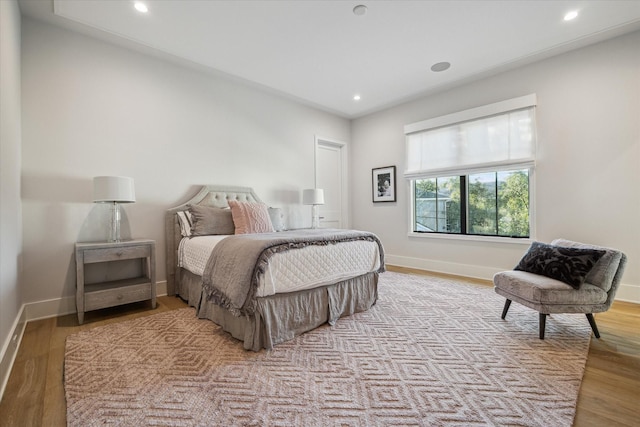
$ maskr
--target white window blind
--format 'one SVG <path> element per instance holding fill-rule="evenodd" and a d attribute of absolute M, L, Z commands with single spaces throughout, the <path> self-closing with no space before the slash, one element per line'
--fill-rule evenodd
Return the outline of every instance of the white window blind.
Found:
<path fill-rule="evenodd" d="M 412 124 L 405 126 L 406 142 L 406 163 L 405 178 L 459 175 L 516 166 L 527 167 L 533 166 L 535 159 L 535 115 L 536 95 L 529 95 Z"/>

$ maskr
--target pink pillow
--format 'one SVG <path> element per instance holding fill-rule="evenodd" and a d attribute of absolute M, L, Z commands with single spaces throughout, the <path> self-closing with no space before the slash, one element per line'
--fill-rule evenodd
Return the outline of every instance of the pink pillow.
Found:
<path fill-rule="evenodd" d="M 244 234 L 261 233 L 274 232 L 269 214 L 267 205 L 262 203 L 250 202 L 240 202 L 231 200 L 228 203 L 231 209 L 232 216 L 235 227 L 235 234 Z"/>

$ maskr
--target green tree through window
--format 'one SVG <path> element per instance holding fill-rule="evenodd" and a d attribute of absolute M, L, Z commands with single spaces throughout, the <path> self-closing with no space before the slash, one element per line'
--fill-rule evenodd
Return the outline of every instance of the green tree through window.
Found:
<path fill-rule="evenodd" d="M 529 170 L 517 170 L 515 171 L 495 171 L 461 176 L 418 179 L 414 181 L 415 197 L 414 232 L 431 232 L 512 237 L 529 237 Z"/>
<path fill-rule="evenodd" d="M 522 171 L 502 172 L 498 172 L 498 221 L 499 235 L 522 237 L 528 237 L 530 232 L 529 207 L 529 180 L 528 171 Z"/>

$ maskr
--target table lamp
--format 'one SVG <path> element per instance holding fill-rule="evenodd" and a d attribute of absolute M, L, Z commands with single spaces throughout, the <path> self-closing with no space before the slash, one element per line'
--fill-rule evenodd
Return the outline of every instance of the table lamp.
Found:
<path fill-rule="evenodd" d="M 112 203 L 111 210 L 112 214 L 109 237 L 109 242 L 120 242 L 120 220 L 121 216 L 120 207 L 120 203 L 131 203 L 135 202 L 134 182 L 132 178 L 117 176 L 99 176 L 93 178 L 94 193 L 94 203 Z"/>
<path fill-rule="evenodd" d="M 324 205 L 324 196 L 323 189 L 319 189 L 307 189 L 303 190 L 303 205 L 312 205 L 312 228 L 319 228 L 318 205 Z"/>

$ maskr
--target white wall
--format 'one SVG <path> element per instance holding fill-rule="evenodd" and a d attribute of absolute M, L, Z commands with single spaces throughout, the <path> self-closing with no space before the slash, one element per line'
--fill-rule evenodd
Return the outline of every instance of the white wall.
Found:
<path fill-rule="evenodd" d="M 526 249 L 527 245 L 409 237 L 408 187 L 402 175 L 404 168 L 404 125 L 426 119 L 531 93 L 537 93 L 538 156 L 535 185 L 537 240 L 548 242 L 559 237 L 619 248 L 630 258 L 622 282 L 627 285 L 620 296 L 640 302 L 640 135 L 640 31 L 430 96 L 355 120 L 352 124 L 351 167 L 353 227 L 375 231 L 381 236 L 391 263 L 487 278 L 496 271 L 513 268 Z M 394 165 L 398 168 L 398 203 L 374 205 L 371 200 L 371 168 Z"/>
<path fill-rule="evenodd" d="M 626 251 L 630 260 L 623 282 L 636 286 L 640 283 L 639 244 L 640 193 L 634 186 L 639 182 L 640 62 L 638 49 L 640 33 L 632 34 L 421 99 L 351 122 L 214 74 L 206 74 L 26 18 L 22 33 L 22 115 L 23 303 L 74 296 L 73 242 L 106 238 L 106 207 L 91 203 L 91 177 L 106 174 L 133 176 L 136 184 L 137 203 L 125 206 L 125 236 L 155 238 L 158 245 L 158 279 L 165 280 L 163 210 L 186 200 L 200 184 L 216 183 L 252 186 L 267 203 L 287 209 L 291 226 L 305 225 L 309 218 L 308 207 L 299 206 L 300 189 L 313 185 L 313 135 L 350 141 L 353 227 L 378 232 L 393 263 L 487 278 L 495 271 L 512 267 L 526 249 L 526 245 L 408 237 L 407 187 L 403 178 L 405 124 L 529 93 L 538 94 L 539 161 L 537 171 L 537 240 L 549 241 L 558 236 L 616 247 Z M 371 203 L 371 168 L 394 164 L 398 167 L 398 202 L 391 205 Z M 6 28 L 3 8 L 3 44 Z"/>
<path fill-rule="evenodd" d="M 165 256 L 164 211 L 185 201 L 203 184 L 251 185 L 263 200 L 272 206 L 284 207 L 289 217 L 289 226 L 304 226 L 310 221 L 309 207 L 300 205 L 301 189 L 314 185 L 314 134 L 346 141 L 350 140 L 350 122 L 226 78 L 177 65 L 26 18 L 23 22 L 23 140 L 24 302 L 31 302 L 73 296 L 75 291 L 75 266 L 72 255 L 75 241 L 105 240 L 107 233 L 108 206 L 92 204 L 92 177 L 99 175 L 121 175 L 134 177 L 137 203 L 124 206 L 131 237 L 154 238 L 157 243 L 158 280 L 165 280 Z"/>
<path fill-rule="evenodd" d="M 20 57 L 21 30 L 20 14 L 17 2 L 12 1 L 0 1 L 0 394 L 1 396 L 12 357 L 16 349 L 17 341 L 12 340 L 22 303 L 20 284 L 22 243 L 21 220 L 20 181 L 21 146 L 21 98 L 20 91 L 21 81 L 20 72 L 21 68 Z"/>

